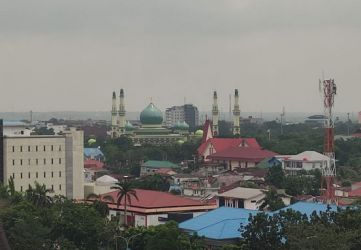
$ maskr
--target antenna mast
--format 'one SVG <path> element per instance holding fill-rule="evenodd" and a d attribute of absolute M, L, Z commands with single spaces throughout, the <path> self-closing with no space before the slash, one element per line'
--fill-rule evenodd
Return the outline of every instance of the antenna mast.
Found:
<path fill-rule="evenodd" d="M 329 204 L 332 203 L 337 203 L 335 193 L 334 183 L 336 175 L 335 150 L 334 143 L 334 127 L 333 114 L 334 98 L 336 94 L 337 89 L 333 78 L 327 80 L 323 80 L 321 86 L 323 90 L 324 104 L 324 110 L 326 118 L 325 125 L 324 151 L 324 155 L 329 158 L 323 163 L 322 169 L 322 173 L 321 190 L 323 191 L 322 196 L 323 201 Z"/>

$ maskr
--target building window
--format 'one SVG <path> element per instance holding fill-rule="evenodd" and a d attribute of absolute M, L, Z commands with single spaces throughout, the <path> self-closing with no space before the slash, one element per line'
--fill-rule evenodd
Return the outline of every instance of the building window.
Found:
<path fill-rule="evenodd" d="M 54 147 L 55 146 L 51 145 L 51 151 L 54 151 Z"/>
<path fill-rule="evenodd" d="M 31 165 L 31 159 L 28 159 L 28 165 Z"/>
<path fill-rule="evenodd" d="M 62 172 L 60 170 L 59 172 L 59 177 L 63 176 L 62 175 Z"/>
<path fill-rule="evenodd" d="M 38 146 L 36 146 L 36 152 L 38 152 Z"/>
<path fill-rule="evenodd" d="M 46 178 L 46 172 L 44 172 L 44 178 Z"/>
<path fill-rule="evenodd" d="M 36 172 L 36 178 L 38 178 L 38 172 Z"/>
<path fill-rule="evenodd" d="M 12 164 L 14 167 L 15 163 L 15 160 L 12 160 Z"/>
<path fill-rule="evenodd" d="M 36 164 L 37 166 L 39 162 L 37 158 L 36 160 Z"/>
<path fill-rule="evenodd" d="M 61 190 L 62 186 L 61 188 L 61 183 L 59 186 L 59 190 Z"/>
<path fill-rule="evenodd" d="M 59 146 L 59 151 L 62 151 L 62 149 L 60 145 Z"/>
<path fill-rule="evenodd" d="M 44 153 L 46 150 L 46 146 L 44 144 L 43 149 Z"/>
<path fill-rule="evenodd" d="M 28 152 L 32 151 L 31 150 L 31 147 L 29 145 L 28 147 Z"/>
<path fill-rule="evenodd" d="M 30 171 L 28 174 L 28 177 L 30 180 L 31 176 Z"/>
<path fill-rule="evenodd" d="M 44 166 L 46 163 L 46 159 L 44 157 L 43 163 L 44 161 Z"/>
<path fill-rule="evenodd" d="M 23 147 L 21 145 L 20 147 L 20 152 L 24 151 L 23 150 Z"/>
<path fill-rule="evenodd" d="M 20 165 L 23 165 L 23 161 L 24 160 L 20 159 Z"/>
<path fill-rule="evenodd" d="M 51 190 L 54 191 L 54 187 L 55 186 L 51 185 Z"/>
<path fill-rule="evenodd" d="M 15 152 L 15 148 L 16 147 L 12 146 L 12 152 Z"/>
<path fill-rule="evenodd" d="M 23 186 L 21 186 L 20 189 L 21 193 L 23 190 Z"/>
<path fill-rule="evenodd" d="M 15 179 L 15 173 L 12 174 L 13 179 Z"/>
<path fill-rule="evenodd" d="M 54 176 L 52 171 L 51 174 L 52 179 Z"/>
<path fill-rule="evenodd" d="M 24 178 L 23 177 L 23 174 L 21 172 L 20 174 L 20 179 Z"/>
<path fill-rule="evenodd" d="M 62 160 L 61 162 L 61 158 L 59 158 L 59 164 L 61 164 Z"/>
<path fill-rule="evenodd" d="M 52 166 L 54 163 L 54 159 L 52 157 L 51 162 Z"/>

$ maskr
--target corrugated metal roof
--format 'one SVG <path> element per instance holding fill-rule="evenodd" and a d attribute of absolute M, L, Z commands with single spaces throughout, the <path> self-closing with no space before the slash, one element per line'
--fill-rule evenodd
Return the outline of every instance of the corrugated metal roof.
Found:
<path fill-rule="evenodd" d="M 171 162 L 167 161 L 161 161 L 151 160 L 147 160 L 142 166 L 150 168 L 168 168 L 172 169 L 175 168 L 179 168 L 181 167 Z"/>
<path fill-rule="evenodd" d="M 249 214 L 255 215 L 261 211 L 242 209 L 238 208 L 221 207 L 179 224 L 179 228 L 188 232 L 193 233 L 195 232 L 199 235 L 210 239 L 221 240 L 241 238 L 241 234 L 239 230 L 241 225 L 246 226 L 248 223 Z M 279 210 L 272 213 L 266 213 L 271 216 L 278 213 L 279 211 L 291 209 L 295 211 L 298 211 L 309 216 L 315 211 L 315 212 L 319 213 L 328 209 L 328 205 L 319 203 L 299 202 Z M 337 206 L 333 205 L 330 205 L 331 211 L 337 211 Z"/>

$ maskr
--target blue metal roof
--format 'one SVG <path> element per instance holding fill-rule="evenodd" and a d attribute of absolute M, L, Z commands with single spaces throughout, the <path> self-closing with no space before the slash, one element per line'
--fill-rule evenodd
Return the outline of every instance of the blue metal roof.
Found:
<path fill-rule="evenodd" d="M 240 238 L 241 234 L 239 230 L 241 225 L 246 226 L 248 223 L 248 219 L 251 214 L 255 215 L 261 211 L 243 209 L 239 208 L 221 207 L 191 219 L 179 224 L 179 228 L 191 233 L 196 232 L 199 236 L 203 236 L 210 239 L 222 240 Z M 319 203 L 299 202 L 271 213 L 266 213 L 271 216 L 279 212 L 279 211 L 291 209 L 307 215 L 308 217 L 315 211 L 319 213 L 327 210 L 328 205 Z M 332 211 L 337 211 L 337 206 L 333 205 L 329 205 Z"/>
<path fill-rule="evenodd" d="M 248 224 L 248 219 L 250 214 L 254 215 L 260 212 L 260 211 L 251 210 L 235 208 L 223 207 L 219 208 L 211 211 L 181 223 L 179 225 L 180 228 L 190 232 L 197 232 L 198 235 L 203 236 L 214 239 L 222 239 L 239 238 L 241 233 L 237 230 L 240 228 L 240 224 Z"/>
<path fill-rule="evenodd" d="M 104 155 L 100 149 L 98 148 L 84 148 L 84 155 L 87 157 L 97 157 L 99 156 L 103 157 Z"/>

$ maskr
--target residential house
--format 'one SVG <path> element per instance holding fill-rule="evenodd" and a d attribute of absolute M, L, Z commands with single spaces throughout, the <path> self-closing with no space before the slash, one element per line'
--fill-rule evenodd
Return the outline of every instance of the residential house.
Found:
<path fill-rule="evenodd" d="M 276 158 L 278 158 L 282 163 L 282 167 L 286 173 L 292 175 L 296 175 L 297 173 L 298 172 L 302 170 L 307 171 L 318 169 L 320 169 L 329 161 L 329 157 L 314 151 L 305 151 L 301 153 L 296 155 L 277 155 Z"/>
<path fill-rule="evenodd" d="M 233 189 L 232 189 L 222 193 L 218 194 L 218 198 L 217 203 L 219 207 L 225 206 L 226 207 L 239 208 L 243 208 L 253 210 L 258 210 L 263 201 L 262 201 L 265 196 L 265 191 L 258 189 L 238 187 Z"/>

